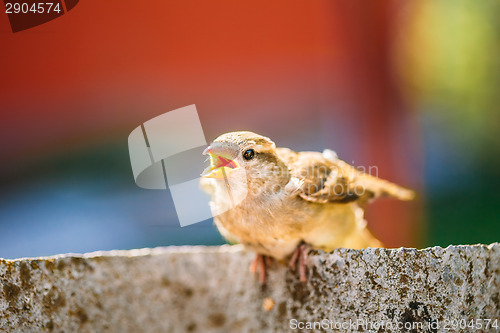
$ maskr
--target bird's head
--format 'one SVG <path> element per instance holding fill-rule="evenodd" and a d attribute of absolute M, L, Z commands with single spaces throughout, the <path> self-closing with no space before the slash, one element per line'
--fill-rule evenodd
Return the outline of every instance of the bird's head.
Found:
<path fill-rule="evenodd" d="M 277 157 L 275 143 L 268 138 L 252 132 L 244 131 L 227 133 L 217 137 L 203 153 L 210 156 L 210 165 L 202 174 L 203 177 L 243 182 L 249 186 L 249 190 L 253 190 L 257 187 L 270 184 L 274 184 L 286 174 L 287 169 L 283 162 Z"/>

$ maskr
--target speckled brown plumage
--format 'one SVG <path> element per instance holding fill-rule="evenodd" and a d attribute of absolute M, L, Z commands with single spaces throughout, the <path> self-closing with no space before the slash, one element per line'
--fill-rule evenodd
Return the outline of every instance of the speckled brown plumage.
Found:
<path fill-rule="evenodd" d="M 403 200 L 413 199 L 413 192 L 389 182 L 359 171 L 337 157 L 333 151 L 317 152 L 295 152 L 286 148 L 277 148 L 269 138 L 250 132 L 233 132 L 219 136 L 211 145 L 207 151 L 210 155 L 212 164 L 205 172 L 201 185 L 212 196 L 211 206 L 215 216 L 214 221 L 223 236 L 231 242 L 241 243 L 247 248 L 260 254 L 281 260 L 291 256 L 299 245 L 304 243 L 312 247 L 328 251 L 340 247 L 356 248 L 378 247 L 382 244 L 368 231 L 363 215 L 363 208 L 370 199 L 386 196 L 390 196 Z M 214 162 L 220 154 L 235 161 L 231 167 L 225 167 Z M 247 161 L 242 155 L 249 150 L 253 150 L 252 159 Z"/>

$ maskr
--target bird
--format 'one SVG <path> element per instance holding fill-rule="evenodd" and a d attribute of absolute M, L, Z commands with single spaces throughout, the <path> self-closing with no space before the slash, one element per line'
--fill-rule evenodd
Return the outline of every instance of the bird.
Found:
<path fill-rule="evenodd" d="M 300 281 L 307 282 L 307 253 L 312 249 L 328 251 L 343 247 L 355 249 L 384 246 L 368 228 L 364 216 L 364 209 L 369 201 L 382 197 L 394 197 L 401 200 L 411 200 L 416 195 L 413 191 L 359 170 L 339 158 L 334 151 L 327 149 L 322 152 L 307 151 L 297 152 L 287 148 L 278 148 L 270 138 L 248 131 L 237 131 L 219 135 L 203 152 L 211 162 L 201 175 L 200 187 L 210 195 L 210 206 L 215 224 L 223 237 L 230 243 L 241 243 L 245 249 L 258 253 L 249 270 L 255 273 L 259 271 L 259 281 L 266 285 L 266 268 L 272 259 L 282 262 L 288 260 L 290 269 L 294 271 L 298 268 Z"/>

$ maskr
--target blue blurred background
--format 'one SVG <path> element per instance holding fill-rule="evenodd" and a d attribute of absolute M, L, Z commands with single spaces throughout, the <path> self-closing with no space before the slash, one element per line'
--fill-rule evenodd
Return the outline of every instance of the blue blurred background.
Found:
<path fill-rule="evenodd" d="M 1 61 L 0 120 L 0 257 L 11 258 L 73 252 L 188 244 L 220 244 L 225 243 L 210 220 L 181 229 L 168 191 L 143 190 L 134 184 L 127 147 L 127 135 L 140 124 L 164 112 L 195 103 L 208 141 L 222 133 L 235 130 L 252 130 L 270 137 L 279 145 L 299 150 L 333 149 L 345 160 L 358 166 L 378 166 L 379 176 L 417 190 L 419 199 L 411 203 L 384 200 L 374 203 L 366 213 L 371 230 L 388 246 L 426 246 L 499 241 L 500 237 L 500 140 L 499 88 L 500 84 L 500 25 L 494 14 L 500 12 L 499 1 L 418 1 L 324 1 L 293 3 L 281 1 L 224 2 L 214 5 L 199 1 L 128 3 L 112 0 L 104 2 L 83 2 L 62 17 L 26 31 L 12 33 L 6 16 L 0 18 Z"/>

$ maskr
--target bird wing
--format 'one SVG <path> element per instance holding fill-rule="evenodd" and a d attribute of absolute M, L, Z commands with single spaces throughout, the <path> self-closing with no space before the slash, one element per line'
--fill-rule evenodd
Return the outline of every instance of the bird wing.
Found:
<path fill-rule="evenodd" d="M 323 153 L 315 152 L 302 152 L 298 153 L 286 148 L 277 148 L 276 150 L 279 157 L 288 165 L 292 178 L 296 178 L 296 183 L 300 184 L 297 190 L 297 194 L 305 200 L 313 202 L 322 203 L 334 202 L 339 203 L 345 203 L 355 201 L 365 202 L 372 198 L 391 196 L 403 200 L 411 200 L 414 196 L 414 192 L 395 184 L 370 175 L 359 170 L 342 160 L 338 159 L 336 155 L 333 151 L 327 150 Z"/>

